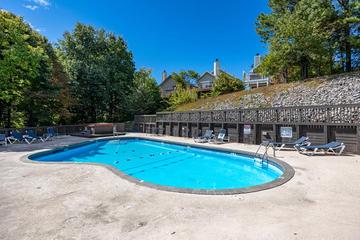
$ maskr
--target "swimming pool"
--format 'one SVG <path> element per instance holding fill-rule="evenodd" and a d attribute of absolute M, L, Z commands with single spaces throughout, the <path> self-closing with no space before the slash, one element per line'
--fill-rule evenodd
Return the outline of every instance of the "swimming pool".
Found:
<path fill-rule="evenodd" d="M 171 143 L 138 138 L 122 138 L 118 139 L 90 141 L 82 144 L 31 155 L 28 159 L 41 162 L 64 162 L 101 164 L 118 170 L 118 174 L 132 181 L 145 185 L 165 190 L 194 193 L 225 194 L 256 191 L 279 185 L 288 180 L 289 171 L 284 171 L 290 167 L 283 162 L 269 161 L 269 163 L 259 164 L 252 156 L 238 153 L 221 151 Z"/>

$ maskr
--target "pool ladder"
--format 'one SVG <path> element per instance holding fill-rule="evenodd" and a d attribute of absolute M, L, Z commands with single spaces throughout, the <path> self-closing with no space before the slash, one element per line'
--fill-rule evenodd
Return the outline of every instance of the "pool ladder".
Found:
<path fill-rule="evenodd" d="M 263 141 L 259 146 L 254 156 L 254 162 L 260 162 L 261 166 L 264 167 L 264 163 L 266 163 L 266 167 L 268 164 L 268 152 L 269 148 L 272 148 L 273 150 L 273 155 L 275 158 L 275 148 L 274 144 L 270 141 Z M 261 154 L 260 151 L 263 147 L 265 149 L 264 153 Z M 258 161 L 259 160 L 261 161 Z"/>

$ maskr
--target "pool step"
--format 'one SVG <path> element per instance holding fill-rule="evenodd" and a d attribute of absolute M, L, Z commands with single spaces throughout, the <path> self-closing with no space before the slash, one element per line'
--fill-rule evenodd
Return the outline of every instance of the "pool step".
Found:
<path fill-rule="evenodd" d="M 254 157 L 254 165 L 261 167 L 267 167 L 268 165 L 268 158 L 266 157 L 264 158 Z"/>

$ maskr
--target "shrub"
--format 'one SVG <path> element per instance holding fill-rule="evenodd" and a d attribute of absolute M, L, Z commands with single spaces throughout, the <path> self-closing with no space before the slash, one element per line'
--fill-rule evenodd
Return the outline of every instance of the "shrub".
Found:
<path fill-rule="evenodd" d="M 169 98 L 170 107 L 173 108 L 179 105 L 196 101 L 197 99 L 197 90 L 192 88 L 182 88 L 181 86 L 177 86 L 175 91 L 174 92 Z"/>
<path fill-rule="evenodd" d="M 243 90 L 244 88 L 243 82 L 236 78 L 228 74 L 224 73 L 220 73 L 220 74 L 216 79 L 214 82 L 214 86 L 212 91 L 212 95 L 215 96 L 219 95 L 236 91 Z"/>

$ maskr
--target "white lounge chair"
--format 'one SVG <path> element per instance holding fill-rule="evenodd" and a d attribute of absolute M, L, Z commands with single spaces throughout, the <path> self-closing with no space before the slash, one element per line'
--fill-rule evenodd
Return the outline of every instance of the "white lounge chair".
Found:
<path fill-rule="evenodd" d="M 53 127 L 48 127 L 47 129 L 47 133 L 43 135 L 45 136 L 43 138 L 44 142 L 47 141 L 52 140 L 56 135 L 55 131 Z"/>
<path fill-rule="evenodd" d="M 24 137 L 20 132 L 16 131 L 12 131 L 11 130 L 10 135 L 7 139 L 10 144 L 13 144 L 17 142 L 19 143 L 23 143 L 24 141 Z"/>
<path fill-rule="evenodd" d="M 3 145 L 7 146 L 7 139 L 5 134 L 0 134 L 0 144 L 5 144 Z"/>
<path fill-rule="evenodd" d="M 35 130 L 30 129 L 28 130 L 26 130 L 26 134 L 28 134 L 24 136 L 24 141 L 29 144 L 30 144 L 37 141 L 37 142 L 41 141 L 39 142 L 45 142 L 45 140 L 41 137 L 37 135 L 34 131 Z"/>
<path fill-rule="evenodd" d="M 211 130 L 206 130 L 203 136 L 197 137 L 199 138 L 194 138 L 194 141 L 198 143 L 205 143 L 210 141 L 210 140 L 213 136 L 213 131 Z"/>
<path fill-rule="evenodd" d="M 219 132 L 219 134 L 215 137 L 211 139 L 210 138 L 210 143 L 221 144 L 225 142 L 225 141 L 229 141 L 230 140 L 225 138 L 226 136 L 226 131 L 225 129 L 221 129 Z"/>
<path fill-rule="evenodd" d="M 276 142 L 272 141 L 272 144 L 277 148 L 275 149 L 279 151 L 282 150 L 284 148 L 293 148 L 297 149 L 294 147 L 309 146 L 310 144 L 311 143 L 307 140 L 310 138 L 303 136 L 301 137 L 295 141 L 287 143 L 285 142 Z"/>
<path fill-rule="evenodd" d="M 335 141 L 329 143 L 321 145 L 300 146 L 298 146 L 295 147 L 300 153 L 314 155 L 314 154 L 319 152 L 320 151 L 325 153 L 333 153 L 336 155 L 341 155 L 345 148 L 345 147 L 344 143 Z"/>

